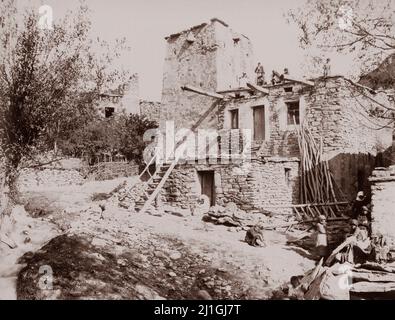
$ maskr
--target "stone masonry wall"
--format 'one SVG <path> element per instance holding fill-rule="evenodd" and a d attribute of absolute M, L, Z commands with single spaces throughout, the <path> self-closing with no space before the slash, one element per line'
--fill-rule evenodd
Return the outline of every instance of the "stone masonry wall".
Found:
<path fill-rule="evenodd" d="M 203 24 L 185 32 L 170 36 L 167 40 L 167 50 L 164 67 L 163 81 L 161 115 L 160 113 L 161 125 L 167 120 L 172 120 L 176 123 L 176 128 L 190 128 L 204 112 L 214 101 L 214 99 L 190 92 L 181 90 L 181 86 L 188 84 L 199 88 L 211 91 L 215 91 L 217 85 L 216 76 L 216 55 L 217 45 L 215 35 L 215 26 L 211 24 Z M 210 127 L 210 123 L 215 122 L 217 118 L 211 117 L 201 125 Z M 190 34 L 194 36 L 195 40 L 192 44 L 186 40 Z"/>
<path fill-rule="evenodd" d="M 273 206 L 286 206 L 299 203 L 299 161 L 296 159 L 283 160 L 285 159 L 272 159 L 267 161 L 264 160 L 252 162 L 251 171 L 247 180 L 253 192 L 252 202 L 255 207 L 262 208 L 266 208 L 270 211 L 277 212 L 285 209 L 274 209 Z"/>
<path fill-rule="evenodd" d="M 160 113 L 161 103 L 159 102 L 148 101 L 144 100 L 140 100 L 140 113 L 141 115 L 146 117 L 148 120 L 157 122 L 159 125 L 160 117 Z"/>
<path fill-rule="evenodd" d="M 53 188 L 70 185 L 78 185 L 82 184 L 88 180 L 109 180 L 121 177 L 126 177 L 138 175 L 138 166 L 133 163 L 121 162 L 110 162 L 106 163 L 99 163 L 98 165 L 91 167 L 68 168 L 54 167 L 56 166 L 31 169 L 24 169 L 21 173 L 18 179 L 18 187 L 20 191 Z"/>
<path fill-rule="evenodd" d="M 104 180 L 111 180 L 116 178 L 133 176 L 139 174 L 139 166 L 133 163 L 123 162 L 102 162 L 90 167 L 85 168 L 85 172 L 84 176 L 89 180 L 103 181 Z"/>
<path fill-rule="evenodd" d="M 198 171 L 206 171 L 210 170 L 214 171 L 215 198 L 216 204 L 223 205 L 229 202 L 235 202 L 242 210 L 255 210 L 259 208 L 265 208 L 277 205 L 289 205 L 298 203 L 299 195 L 298 161 L 285 161 L 280 159 L 272 161 L 252 160 L 252 163 L 236 164 L 189 164 L 179 165 L 174 169 L 165 185 L 162 195 L 165 201 L 174 206 L 178 206 L 184 208 L 193 207 L 201 193 L 201 188 L 198 177 Z"/>
<path fill-rule="evenodd" d="M 197 26 L 185 31 L 167 37 L 167 50 L 164 67 L 161 114 L 161 127 L 166 120 L 173 120 L 178 128 L 191 128 L 210 106 L 215 103 L 215 99 L 191 92 L 182 90 L 180 86 L 189 85 L 212 92 L 239 86 L 239 78 L 243 72 L 249 75 L 253 74 L 252 63 L 252 49 L 250 41 L 246 37 L 233 32 L 225 23 L 213 18 L 210 23 Z M 217 116 L 214 111 L 201 123 L 200 128 L 210 128 L 215 129 L 217 125 Z"/>
<path fill-rule="evenodd" d="M 76 185 L 81 184 L 85 181 L 82 175 L 78 170 L 72 169 L 46 168 L 41 169 L 26 169 L 22 171 L 18 179 L 18 189 L 21 191 L 31 190 L 35 190 L 41 188 L 46 188 L 44 189 L 53 188 L 69 185 Z"/>
<path fill-rule="evenodd" d="M 300 121 L 305 122 L 318 142 L 322 139 L 324 156 L 326 155 L 336 182 L 347 198 L 351 200 L 359 189 L 370 190 L 367 178 L 375 167 L 388 165 L 390 160 L 380 154 L 387 154 L 392 142 L 392 128 L 384 128 L 388 121 L 371 116 L 370 111 L 377 107 L 373 99 L 385 103 L 379 93 L 373 97 L 367 90 L 359 89 L 342 77 L 331 77 L 331 78 L 315 80 L 315 87 L 290 82 L 269 87 L 269 96 L 254 96 L 222 103 L 219 108 L 218 129 L 230 129 L 230 110 L 239 109 L 239 127 L 251 129 L 253 134 L 253 108 L 257 106 L 265 106 L 265 141 L 259 143 L 253 142 L 258 157 L 299 157 L 299 150 L 295 126 L 287 123 L 287 101 L 299 101 L 300 107 Z M 285 92 L 285 88 L 292 88 L 292 92 Z"/>
<path fill-rule="evenodd" d="M 313 91 L 306 98 L 306 118 L 310 128 L 317 141 L 322 137 L 323 145 L 323 153 L 326 155 L 337 185 L 350 201 L 360 189 L 368 193 L 370 189 L 368 178 L 375 166 L 384 166 L 389 164 L 389 160 L 383 158 L 382 154 L 386 153 L 388 148 L 391 148 L 392 138 L 391 128 L 384 128 L 389 121 L 371 116 L 370 110 L 374 110 L 377 106 L 372 99 L 379 100 L 384 99 L 379 95 L 372 96 L 367 90 L 357 88 L 342 77 L 333 77 L 325 80 L 317 81 Z"/>
<path fill-rule="evenodd" d="M 306 110 L 309 127 L 317 136 L 323 136 L 324 150 L 330 159 L 340 153 L 366 154 L 369 153 L 375 156 L 377 153 L 382 152 L 391 147 L 392 141 L 392 128 L 383 128 L 388 122 L 388 120 L 372 116 L 370 112 L 374 110 L 379 106 L 373 100 L 385 103 L 386 96 L 380 94 L 372 95 L 367 91 L 356 87 L 342 77 L 333 77 L 325 80 L 316 81 L 314 89 L 306 98 L 308 107 Z"/>
<path fill-rule="evenodd" d="M 372 233 L 377 234 L 381 234 L 389 238 L 392 245 L 395 245 L 395 171 L 395 166 L 392 166 L 387 169 L 377 170 L 374 171 L 370 180 L 372 184 Z"/>

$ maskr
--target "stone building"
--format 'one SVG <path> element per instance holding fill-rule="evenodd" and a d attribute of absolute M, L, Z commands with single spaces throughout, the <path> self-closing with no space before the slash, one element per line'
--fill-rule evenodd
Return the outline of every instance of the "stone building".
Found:
<path fill-rule="evenodd" d="M 395 244 L 395 191 L 395 166 L 391 166 L 387 168 L 377 168 L 369 179 L 372 185 L 372 234 L 381 235 L 385 236 L 390 241 L 391 245 Z"/>
<path fill-rule="evenodd" d="M 369 190 L 368 178 L 374 167 L 386 165 L 386 155 L 392 144 L 392 129 L 385 127 L 387 122 L 374 116 L 375 99 L 385 103 L 386 95 L 377 94 L 341 76 L 304 80 L 286 78 L 281 83 L 255 88 L 239 81 L 247 77 L 247 82 L 254 83 L 254 61 L 252 44 L 246 36 L 236 33 L 225 23 L 217 19 L 167 37 L 167 52 L 164 69 L 162 101 L 160 113 L 160 126 L 164 135 L 169 134 L 169 121 L 174 121 L 175 130 L 192 128 L 198 121 L 200 129 L 211 129 L 214 138 L 211 142 L 220 144 L 213 155 L 205 144 L 199 146 L 199 135 L 192 137 L 192 149 L 209 152 L 185 155 L 172 172 L 162 191 L 163 198 L 171 205 L 185 207 L 193 206 L 201 194 L 206 194 L 211 200 L 211 204 L 223 204 L 232 201 L 249 211 L 281 205 L 286 206 L 299 203 L 300 155 L 296 129 L 302 123 L 306 124 L 317 141 L 322 141 L 322 152 L 328 161 L 336 183 L 348 198 L 352 199 L 358 190 Z M 241 154 L 249 157 L 231 159 L 222 152 L 222 143 L 239 146 Z M 183 85 L 197 88 L 196 92 L 182 90 Z M 203 92 L 211 92 L 215 95 L 197 94 L 199 90 Z"/>
<path fill-rule="evenodd" d="M 101 93 L 99 97 L 99 103 L 97 107 L 98 111 L 106 118 L 110 117 L 115 114 L 123 112 L 130 113 L 139 113 L 139 83 L 138 74 L 133 74 L 130 78 L 128 82 L 123 85 L 120 85 L 118 88 Z"/>
<path fill-rule="evenodd" d="M 145 115 L 149 120 L 158 121 L 159 119 L 159 112 L 160 102 L 156 102 L 143 100 L 140 100 L 139 95 L 139 78 L 137 73 L 134 73 L 126 84 L 122 85 L 115 89 L 100 94 L 97 109 L 101 115 L 107 118 L 120 113 Z"/>

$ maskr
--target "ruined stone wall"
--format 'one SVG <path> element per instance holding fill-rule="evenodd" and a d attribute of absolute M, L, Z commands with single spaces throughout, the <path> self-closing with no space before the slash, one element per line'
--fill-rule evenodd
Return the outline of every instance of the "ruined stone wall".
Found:
<path fill-rule="evenodd" d="M 164 200 L 174 206 L 185 208 L 189 208 L 195 205 L 201 193 L 201 188 L 198 177 L 198 171 L 205 171 L 210 170 L 214 171 L 215 198 L 218 205 L 224 205 L 229 202 L 235 202 L 242 209 L 247 211 L 270 207 L 268 210 L 275 212 L 279 210 L 271 207 L 278 205 L 283 205 L 285 206 L 298 203 L 299 195 L 298 161 L 294 159 L 290 161 L 277 159 L 272 161 L 254 160 L 250 163 L 238 164 L 234 163 L 228 164 L 190 164 L 178 165 L 172 172 L 164 187 L 162 194 Z"/>
<path fill-rule="evenodd" d="M 94 180 L 98 181 L 109 180 L 122 177 L 130 177 L 139 174 L 139 167 L 135 163 L 121 162 L 102 162 L 84 169 L 84 177 L 88 180 Z"/>
<path fill-rule="evenodd" d="M 39 189 L 49 189 L 63 186 L 72 185 L 76 185 L 84 183 L 84 178 L 79 170 L 72 169 L 50 168 L 41 168 L 39 169 L 28 169 L 22 170 L 17 183 L 18 188 L 21 192 L 26 191 L 31 191 Z"/>
<path fill-rule="evenodd" d="M 68 158 L 57 161 L 55 161 L 37 168 L 26 168 L 21 171 L 18 178 L 17 185 L 20 191 L 41 189 L 55 188 L 59 186 L 76 185 L 80 184 L 84 182 L 84 176 L 81 174 L 82 162 L 79 158 Z M 44 163 L 51 160 L 52 158 L 51 154 L 43 154 L 40 160 Z"/>
<path fill-rule="evenodd" d="M 94 166 L 86 166 L 80 165 L 77 167 L 48 166 L 39 168 L 29 169 L 22 170 L 17 183 L 20 191 L 26 191 L 38 189 L 47 189 L 71 185 L 79 185 L 91 180 L 95 180 L 99 181 L 104 180 L 110 180 L 121 177 L 128 177 L 138 175 L 139 171 L 138 166 L 133 163 L 121 162 L 109 162 L 107 163 L 100 163 Z"/>
<path fill-rule="evenodd" d="M 389 238 L 392 245 L 395 245 L 395 170 L 395 165 L 385 170 L 374 170 L 370 180 L 372 184 L 372 233 L 377 234 L 381 234 Z"/>

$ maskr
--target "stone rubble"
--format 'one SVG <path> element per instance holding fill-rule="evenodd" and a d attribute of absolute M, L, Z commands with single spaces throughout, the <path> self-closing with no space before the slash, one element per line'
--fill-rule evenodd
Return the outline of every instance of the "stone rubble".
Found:
<path fill-rule="evenodd" d="M 267 225 L 273 224 L 274 220 L 262 214 L 256 213 L 258 214 L 248 213 L 243 210 L 239 209 L 235 203 L 229 202 L 225 207 L 221 206 L 214 206 L 210 208 L 208 213 L 203 216 L 203 221 L 223 225 L 230 227 L 234 227 L 238 230 L 246 230 L 250 227 L 262 222 Z"/>

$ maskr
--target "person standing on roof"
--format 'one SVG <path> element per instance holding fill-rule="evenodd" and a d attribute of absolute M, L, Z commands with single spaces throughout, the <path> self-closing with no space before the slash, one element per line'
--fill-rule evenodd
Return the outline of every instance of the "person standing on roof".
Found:
<path fill-rule="evenodd" d="M 324 77 L 329 77 L 331 72 L 331 69 L 330 60 L 328 57 L 325 64 L 324 63 L 324 67 L 323 74 L 324 72 Z"/>
<path fill-rule="evenodd" d="M 264 85 L 265 81 L 265 74 L 264 69 L 261 63 L 259 61 L 258 64 L 256 68 L 255 67 L 256 79 L 256 83 L 259 87 L 260 86 Z"/>

